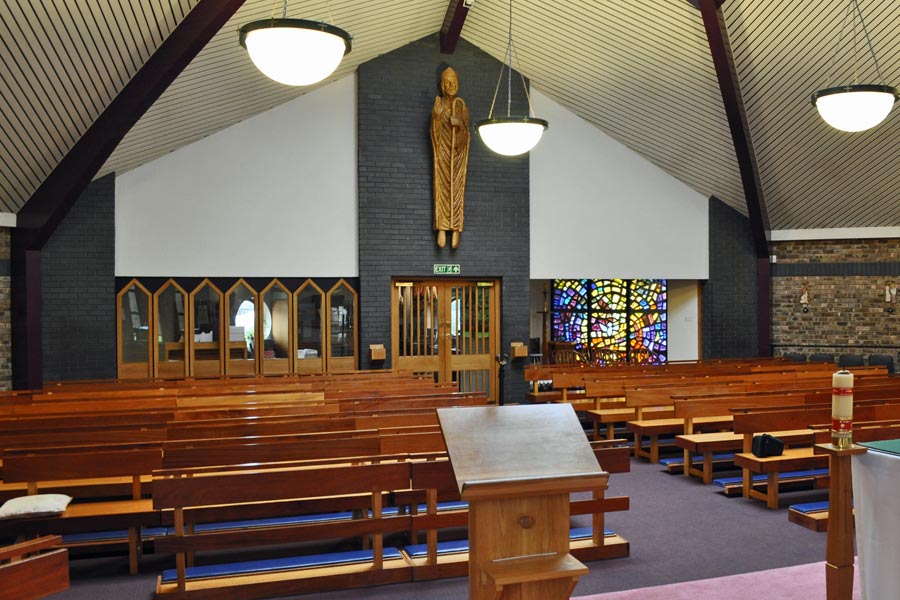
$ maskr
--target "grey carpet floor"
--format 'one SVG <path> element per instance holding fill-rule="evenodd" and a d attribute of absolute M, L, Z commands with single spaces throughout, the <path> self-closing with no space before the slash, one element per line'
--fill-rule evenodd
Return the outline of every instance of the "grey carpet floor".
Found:
<path fill-rule="evenodd" d="M 780 510 L 767 510 L 761 501 L 725 497 L 712 486 L 705 486 L 696 479 L 666 474 L 659 466 L 632 459 L 632 472 L 611 476 L 608 496 L 628 495 L 631 499 L 631 510 L 607 515 L 607 526 L 631 542 L 631 556 L 626 558 L 588 563 L 591 572 L 579 581 L 574 596 L 644 587 L 822 561 L 825 556 L 826 534 L 810 531 L 788 522 L 786 506 L 789 502 L 825 499 L 822 491 L 794 492 L 783 495 Z M 140 574 L 128 577 L 122 557 L 72 560 L 72 589 L 53 597 L 59 600 L 148 600 L 152 598 L 157 574 L 164 568 L 172 568 L 172 559 L 147 555 L 142 561 Z M 344 600 L 454 600 L 467 598 L 467 582 L 465 578 L 391 585 L 372 588 L 295 596 L 299 599 Z M 572 520 L 583 526 L 589 524 L 583 516 Z"/>

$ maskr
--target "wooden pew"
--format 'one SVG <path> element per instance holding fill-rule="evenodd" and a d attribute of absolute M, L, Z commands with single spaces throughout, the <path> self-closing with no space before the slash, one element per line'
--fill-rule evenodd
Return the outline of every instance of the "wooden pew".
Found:
<path fill-rule="evenodd" d="M 642 372 L 634 376 L 623 376 L 594 381 L 584 376 L 585 396 L 599 403 L 596 409 L 587 411 L 586 415 L 594 423 L 594 438 L 598 439 L 602 428 L 606 426 L 608 439 L 615 436 L 614 428 L 617 423 L 639 420 L 673 418 L 672 406 L 675 399 L 725 393 L 743 392 L 748 390 L 785 389 L 792 387 L 809 387 L 807 381 L 816 380 L 825 381 L 831 377 L 822 365 L 786 365 L 777 364 L 764 367 L 746 367 L 741 370 L 732 368 L 719 371 L 716 367 L 697 367 L 693 370 L 673 373 L 661 372 L 654 374 Z M 863 378 L 886 378 L 886 370 L 880 367 L 863 372 Z M 616 405 L 598 406 L 602 399 L 625 397 L 625 406 Z M 652 427 L 665 427 L 659 423 L 655 423 Z"/>
<path fill-rule="evenodd" d="M 684 381 L 633 388 L 626 388 L 626 405 L 636 409 L 636 420 L 627 422 L 628 429 L 633 432 L 635 441 L 635 455 L 647 457 L 654 463 L 658 458 L 659 435 L 669 434 L 693 434 L 695 430 L 714 431 L 730 428 L 730 417 L 727 412 L 698 414 L 684 420 L 685 415 L 677 415 L 672 419 L 643 419 L 643 410 L 652 407 L 669 407 L 678 398 L 711 397 L 720 394 L 733 399 L 739 394 L 747 394 L 748 401 L 753 402 L 754 394 L 777 401 L 779 395 L 789 396 L 799 394 L 803 390 L 815 389 L 817 385 L 830 385 L 831 372 L 818 367 L 810 370 L 799 369 L 756 373 L 743 377 L 707 377 Z M 886 370 L 882 367 L 858 369 L 861 382 L 881 381 L 886 379 Z M 649 452 L 643 451 L 641 441 L 646 435 L 649 439 Z M 686 464 L 692 464 L 685 453 Z"/>
<path fill-rule="evenodd" d="M 721 453 L 725 456 L 743 449 L 743 435 L 726 432 L 694 434 L 692 427 L 693 419 L 699 418 L 730 415 L 732 410 L 783 406 L 790 403 L 805 404 L 824 403 L 831 400 L 831 386 L 824 390 L 807 388 L 807 382 L 798 382 L 794 385 L 778 390 L 770 383 L 758 387 L 769 388 L 757 392 L 757 386 L 743 393 L 713 394 L 672 394 L 675 405 L 675 416 L 684 420 L 683 434 L 676 436 L 676 445 L 684 449 L 684 459 L 680 465 L 691 464 L 690 470 L 684 470 L 685 475 L 698 475 L 706 483 L 711 482 L 712 474 L 713 453 Z M 900 380 L 870 377 L 861 379 L 855 390 L 856 401 L 881 398 L 900 397 Z M 801 434 L 785 431 L 776 434 L 789 445 L 810 445 L 809 433 Z M 699 470 L 693 467 L 693 454 L 703 455 Z M 731 462 L 731 458 L 723 458 L 717 462 Z M 667 464 L 669 471 L 673 470 L 671 464 Z"/>
<path fill-rule="evenodd" d="M 352 430 L 308 433 L 289 435 L 253 436 L 220 439 L 216 438 L 177 440 L 166 441 L 163 445 L 163 468 L 167 470 L 252 463 L 267 463 L 329 458 L 362 457 L 380 454 L 380 442 L 377 430 Z"/>
<path fill-rule="evenodd" d="M 284 415 L 241 417 L 230 417 L 219 419 L 180 421 L 168 422 L 166 433 L 169 440 L 210 438 L 230 438 L 255 435 L 274 435 L 362 429 L 385 430 L 391 428 L 396 428 L 431 425 L 436 427 L 438 423 L 434 409 L 412 409 L 394 414 L 364 414 L 354 413 L 299 415 Z"/>
<path fill-rule="evenodd" d="M 159 577 L 156 598 L 256 598 L 316 592 L 339 588 L 360 587 L 411 580 L 411 568 L 396 548 L 384 548 L 383 537 L 388 533 L 407 531 L 410 525 L 409 516 L 383 516 L 382 511 L 383 493 L 409 487 L 409 465 L 405 462 L 282 469 L 251 468 L 220 473 L 204 473 L 189 477 L 161 472 L 153 483 L 153 502 L 156 509 L 174 511 L 175 534 L 156 541 L 157 551 L 176 553 L 176 569 Z M 193 533 L 186 527 L 192 523 L 192 508 L 215 504 L 233 506 L 236 510 L 262 502 L 294 501 L 298 499 L 360 494 L 371 495 L 372 517 L 325 522 L 316 522 L 225 531 Z M 188 568 L 188 554 L 213 550 L 244 550 L 257 546 L 329 540 L 337 538 L 371 537 L 371 550 L 334 553 L 327 557 L 320 554 L 279 559 L 277 571 L 269 561 L 241 565 L 250 571 L 239 574 L 210 575 L 201 567 Z"/>
<path fill-rule="evenodd" d="M 38 538 L 18 543 L 0 548 L 0 581 L 4 582 L 0 588 L 0 600 L 34 600 L 69 589 L 68 550 L 59 548 L 61 540 L 60 536 L 44 536 Z"/>
<path fill-rule="evenodd" d="M 744 469 L 742 490 L 745 498 L 756 498 L 764 500 L 768 508 L 778 509 L 778 486 L 780 473 L 802 470 L 827 468 L 828 456 L 815 454 L 812 447 L 790 448 L 781 456 L 761 458 L 755 456 L 750 452 L 753 435 L 761 433 L 790 429 L 800 429 L 816 423 L 828 423 L 831 418 L 831 404 L 823 405 L 812 405 L 783 410 L 771 410 L 755 412 L 737 412 L 734 417 L 734 432 L 744 435 L 744 452 L 734 455 L 735 465 Z M 854 404 L 854 419 L 861 421 L 890 421 L 900 419 L 900 400 L 872 400 Z M 752 477 L 753 473 L 766 475 L 766 494 L 753 490 Z"/>
<path fill-rule="evenodd" d="M 827 500 L 817 502 L 796 504 L 788 506 L 788 517 L 790 522 L 798 524 L 808 529 L 818 532 L 828 531 L 829 504 Z M 853 423 L 853 443 L 893 439 L 900 438 L 900 420 L 887 420 L 883 421 L 866 421 Z M 818 443 L 830 443 L 830 433 L 826 424 L 812 426 L 820 429 L 824 433 L 819 436 Z"/>
<path fill-rule="evenodd" d="M 411 538 L 413 543 L 402 550 L 413 566 L 413 578 L 417 580 L 464 576 L 468 573 L 468 540 L 460 536 L 468 525 L 468 509 L 466 503 L 460 502 L 458 490 L 449 460 L 443 457 L 435 460 L 414 460 L 411 464 L 411 492 L 405 495 L 397 495 L 398 501 L 410 503 L 413 532 L 425 531 L 425 544 L 419 544 L 415 532 Z M 631 548 L 625 538 L 604 529 L 604 513 L 629 509 L 629 497 L 605 498 L 603 492 L 597 492 L 590 499 L 572 500 L 569 512 L 573 515 L 592 515 L 591 528 L 574 530 L 570 543 L 570 552 L 581 561 L 627 557 Z M 629 452 L 627 446 L 613 447 L 595 447 L 595 456 L 608 473 L 627 472 L 630 468 Z M 451 539 L 439 540 L 440 530 L 455 532 Z M 417 505 L 424 499 L 424 506 Z"/>
<path fill-rule="evenodd" d="M 58 489 L 63 488 L 59 480 L 66 480 L 68 485 L 75 485 L 80 481 L 87 485 L 106 485 L 113 478 L 128 477 L 131 481 L 131 494 L 127 498 L 97 501 L 72 502 L 62 515 L 0 521 L 0 535 L 17 536 L 21 535 L 76 534 L 109 530 L 126 529 L 130 572 L 136 574 L 141 546 L 141 527 L 159 527 L 160 515 L 151 507 L 151 501 L 141 497 L 141 478 L 150 476 L 153 471 L 162 467 L 162 451 L 157 443 L 82 447 L 6 450 L 3 456 L 3 471 L 4 483 L 25 482 L 29 494 L 38 494 L 45 485 Z M 107 540 L 91 540 L 74 545 L 92 545 L 111 543 Z"/>
<path fill-rule="evenodd" d="M 703 433 L 694 433 L 693 424 L 697 419 L 731 417 L 732 410 L 752 408 L 769 408 L 783 406 L 792 400 L 803 404 L 806 394 L 801 390 L 772 394 L 747 393 L 697 399 L 675 400 L 675 415 L 682 420 L 682 433 L 676 436 L 675 441 L 676 445 L 684 450 L 682 469 L 686 476 L 698 476 L 706 483 L 711 483 L 713 470 L 714 456 L 718 454 L 725 454 L 729 458 L 720 458 L 717 462 L 733 462 L 733 453 L 743 450 L 744 444 L 744 436 L 733 432 L 730 426 L 727 431 Z M 808 445 L 812 443 L 812 434 L 805 427 L 803 431 L 785 431 L 771 432 L 785 442 L 787 447 L 798 445 Z M 698 470 L 694 465 L 694 454 L 700 454 L 703 458 Z M 683 465 L 690 465 L 686 469 Z"/>

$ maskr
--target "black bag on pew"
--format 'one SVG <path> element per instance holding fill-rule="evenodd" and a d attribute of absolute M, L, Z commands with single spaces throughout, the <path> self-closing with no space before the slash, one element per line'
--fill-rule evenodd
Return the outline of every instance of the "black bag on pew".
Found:
<path fill-rule="evenodd" d="M 768 434 L 761 434 L 754 437 L 752 441 L 752 454 L 757 457 L 761 458 L 773 456 L 778 456 L 782 455 L 784 448 L 784 442 L 778 438 Z"/>

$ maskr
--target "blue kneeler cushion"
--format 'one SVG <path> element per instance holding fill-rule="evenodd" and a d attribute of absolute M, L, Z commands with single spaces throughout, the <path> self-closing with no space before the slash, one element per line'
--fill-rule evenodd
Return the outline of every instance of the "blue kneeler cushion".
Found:
<path fill-rule="evenodd" d="M 683 456 L 681 457 L 675 457 L 660 459 L 658 463 L 665 466 L 682 465 L 684 461 Z M 734 455 L 733 453 L 724 453 L 720 454 L 712 454 L 712 461 L 723 460 L 729 460 L 733 459 Z M 692 465 L 697 464 L 702 464 L 703 460 L 703 456 L 694 456 L 692 459 Z"/>
<path fill-rule="evenodd" d="M 442 542 L 437 543 L 437 555 L 443 555 L 464 552 L 468 552 L 469 548 L 469 544 L 468 539 L 455 540 Z M 427 556 L 427 544 L 417 544 L 404 547 L 404 552 L 411 558 L 423 558 Z M 570 540 L 574 540 L 587 539 L 592 537 L 592 528 L 588 527 L 582 528 L 574 528 L 570 530 Z M 616 535 L 612 530 L 604 530 L 604 536 L 609 536 Z"/>
<path fill-rule="evenodd" d="M 112 530 L 94 532 L 87 532 L 67 534 L 62 535 L 63 544 L 110 541 L 126 541 L 128 538 L 128 529 Z M 147 527 L 141 529 L 141 538 L 161 537 L 167 535 L 168 529 L 164 527 Z"/>
<path fill-rule="evenodd" d="M 458 501 L 446 501 L 437 503 L 437 510 L 439 511 L 459 510 L 468 508 L 468 502 L 460 500 Z M 420 504 L 416 507 L 421 514 L 427 511 L 427 504 Z"/>
<path fill-rule="evenodd" d="M 204 532 L 221 531 L 259 527 L 268 527 L 316 523 L 341 520 L 349 520 L 353 519 L 353 513 L 349 511 L 329 513 L 306 515 L 294 515 L 290 516 L 222 522 L 203 523 L 194 525 L 194 531 L 198 533 Z M 168 530 L 168 535 L 175 535 L 175 528 L 171 526 Z"/>
<path fill-rule="evenodd" d="M 469 544 L 468 539 L 462 539 L 460 540 L 445 541 L 437 543 L 437 551 L 438 555 L 450 554 L 464 552 L 468 552 L 469 548 Z M 427 544 L 417 544 L 404 547 L 405 553 L 412 558 L 421 558 L 427 556 Z"/>
<path fill-rule="evenodd" d="M 815 477 L 829 474 L 829 469 L 816 469 L 814 470 L 798 471 L 779 473 L 779 482 L 795 478 Z M 723 487 L 730 485 L 743 483 L 742 477 L 730 477 L 712 480 L 714 484 Z M 753 476 L 752 480 L 754 483 L 767 481 L 767 475 L 763 474 Z"/>
<path fill-rule="evenodd" d="M 360 550 L 303 556 L 268 559 L 192 567 L 186 569 L 186 580 L 225 576 L 231 576 L 280 571 L 312 567 L 328 566 L 369 562 L 373 560 L 374 555 L 372 550 Z M 398 559 L 402 558 L 400 551 L 396 548 L 387 547 L 383 549 L 383 560 Z M 167 583 L 177 581 L 177 571 L 173 569 L 163 571 L 162 581 Z"/>
<path fill-rule="evenodd" d="M 829 507 L 829 503 L 826 499 L 826 501 L 811 502 L 794 504 L 789 506 L 789 509 L 805 514 L 810 514 L 808 513 L 827 511 Z"/>

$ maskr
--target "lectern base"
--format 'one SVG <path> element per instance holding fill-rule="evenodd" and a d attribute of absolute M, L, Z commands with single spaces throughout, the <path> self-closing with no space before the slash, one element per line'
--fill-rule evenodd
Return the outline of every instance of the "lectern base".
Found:
<path fill-rule="evenodd" d="M 569 494 L 554 495 L 474 500 L 470 502 L 470 535 L 469 596 L 471 600 L 561 600 L 569 598 L 579 577 L 588 572 L 588 568 L 569 554 L 568 518 Z"/>

